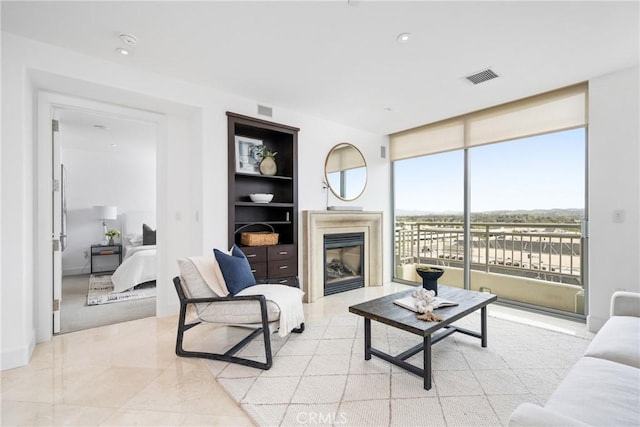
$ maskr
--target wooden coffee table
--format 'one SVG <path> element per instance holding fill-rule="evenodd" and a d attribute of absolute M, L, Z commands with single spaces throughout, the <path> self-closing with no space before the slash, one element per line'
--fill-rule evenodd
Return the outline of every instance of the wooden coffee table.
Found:
<path fill-rule="evenodd" d="M 480 338 L 482 347 L 487 347 L 487 321 L 486 306 L 497 300 L 497 296 L 492 294 L 439 285 L 438 290 L 438 297 L 457 302 L 457 306 L 436 309 L 434 313 L 443 318 L 442 322 L 429 322 L 417 319 L 417 314 L 392 302 L 409 294 L 414 290 L 409 290 L 389 295 L 348 307 L 350 312 L 364 317 L 364 353 L 365 360 L 371 360 L 371 354 L 424 378 L 424 387 L 427 391 L 432 387 L 431 368 L 431 346 L 439 341 L 456 332 Z M 390 355 L 372 347 L 371 338 L 371 319 L 379 322 L 423 337 L 423 342 L 395 356 Z M 452 323 L 479 309 L 481 310 L 480 333 L 452 325 Z M 424 351 L 424 358 L 423 369 L 410 364 L 404 360 L 420 352 Z"/>

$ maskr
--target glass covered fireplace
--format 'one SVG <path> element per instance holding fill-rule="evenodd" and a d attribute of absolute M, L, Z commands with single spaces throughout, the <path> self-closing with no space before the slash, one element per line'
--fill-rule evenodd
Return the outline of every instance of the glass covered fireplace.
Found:
<path fill-rule="evenodd" d="M 363 274 L 364 268 L 364 233 L 354 233 L 324 234 L 324 263 L 325 267 L 324 276 L 324 296 L 358 288 L 364 287 L 364 278 Z"/>

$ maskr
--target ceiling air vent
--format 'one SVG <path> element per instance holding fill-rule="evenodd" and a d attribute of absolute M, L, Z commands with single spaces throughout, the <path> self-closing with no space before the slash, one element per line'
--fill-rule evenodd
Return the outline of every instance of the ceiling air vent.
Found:
<path fill-rule="evenodd" d="M 475 85 L 484 82 L 498 77 L 498 75 L 492 70 L 489 68 L 471 75 L 464 78 Z"/>

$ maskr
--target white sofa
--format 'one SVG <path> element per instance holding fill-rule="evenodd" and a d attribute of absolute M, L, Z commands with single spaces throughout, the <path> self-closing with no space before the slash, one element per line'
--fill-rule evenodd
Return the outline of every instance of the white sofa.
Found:
<path fill-rule="evenodd" d="M 574 365 L 543 407 L 529 403 L 521 404 L 512 414 L 509 422 L 509 426 L 640 426 L 640 294 L 628 292 L 615 292 L 611 299 L 611 317 L 596 335 L 579 361 Z"/>

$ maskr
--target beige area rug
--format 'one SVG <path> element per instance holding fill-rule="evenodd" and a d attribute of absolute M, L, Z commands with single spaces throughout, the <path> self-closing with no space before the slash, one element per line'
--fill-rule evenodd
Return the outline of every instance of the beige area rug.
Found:
<path fill-rule="evenodd" d="M 112 294 L 114 287 L 111 281 L 111 275 L 91 275 L 89 278 L 89 285 L 87 299 L 87 305 L 98 305 L 148 298 L 156 297 L 156 289 L 155 282 L 151 282 L 146 284 L 142 284 L 131 290 Z"/>
<path fill-rule="evenodd" d="M 364 361 L 363 318 L 347 313 L 308 323 L 304 333 L 290 335 L 283 340 L 274 333 L 272 343 L 274 355 L 273 367 L 267 371 L 213 361 L 205 362 L 220 384 L 259 426 L 495 426 L 506 425 L 512 411 L 522 402 L 543 404 L 571 367 L 583 353 L 590 340 L 492 317 L 488 319 L 488 348 L 481 348 L 479 339 L 457 333 L 435 344 L 432 350 L 433 386 L 429 391 L 423 389 L 421 378 L 373 356 L 369 361 Z M 419 337 L 372 321 L 372 346 L 396 355 L 420 342 Z M 244 356 L 264 361 L 262 342 L 255 340 L 240 353 Z M 475 313 L 455 324 L 479 331 L 480 315 Z M 422 352 L 409 359 L 410 363 L 422 367 Z"/>

